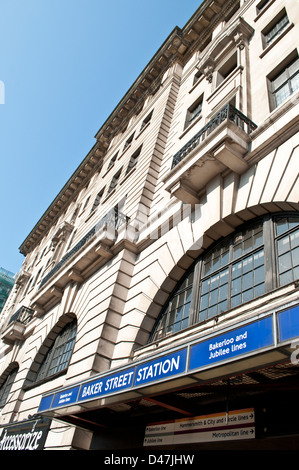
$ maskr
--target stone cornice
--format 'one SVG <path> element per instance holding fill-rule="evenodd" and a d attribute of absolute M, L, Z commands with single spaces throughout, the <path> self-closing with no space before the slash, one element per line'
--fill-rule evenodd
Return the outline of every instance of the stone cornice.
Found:
<path fill-rule="evenodd" d="M 211 36 L 212 28 L 238 4 L 238 0 L 205 0 L 183 28 L 175 27 L 171 33 L 116 107 L 95 135 L 96 143 L 42 216 L 19 248 L 20 252 L 25 255 L 35 247 L 46 234 L 49 229 L 57 220 L 63 211 L 79 192 L 90 178 L 101 166 L 111 140 L 117 132 L 124 130 L 130 118 L 141 109 L 147 96 L 154 93 L 159 86 L 163 75 L 173 62 L 178 61 L 184 64 L 196 49 L 203 50 L 206 46 L 207 38 Z"/>

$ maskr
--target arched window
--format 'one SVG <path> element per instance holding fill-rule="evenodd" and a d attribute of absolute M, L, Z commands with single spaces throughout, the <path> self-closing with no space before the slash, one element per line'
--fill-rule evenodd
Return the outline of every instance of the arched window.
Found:
<path fill-rule="evenodd" d="M 275 235 L 276 251 L 278 266 L 279 285 L 285 285 L 299 278 L 299 221 L 298 217 L 291 217 L 279 217 L 276 222 L 276 231 Z"/>
<path fill-rule="evenodd" d="M 292 282 L 299 278 L 299 214 L 290 215 L 267 216 L 252 223 L 214 245 L 198 259 L 176 288 L 163 308 L 150 337 L 151 342 L 186 328 L 192 324 L 199 323 L 245 303 L 277 288 Z"/>
<path fill-rule="evenodd" d="M 66 370 L 68 366 L 74 346 L 76 337 L 77 329 L 77 323 L 75 319 L 64 327 L 56 337 L 52 345 L 48 350 L 42 361 L 38 370 L 35 376 L 34 382 L 38 382 L 45 379 L 52 377 L 58 373 Z"/>
<path fill-rule="evenodd" d="M 200 293 L 200 298 L 198 310 L 198 317 L 199 321 L 215 316 L 229 309 L 237 306 L 261 295 L 265 293 L 264 249 L 263 224 L 261 222 L 239 233 L 233 237 L 219 244 L 209 253 L 203 257 L 201 270 Z"/>
<path fill-rule="evenodd" d="M 164 332 L 163 336 L 172 333 L 179 331 L 187 327 L 189 323 L 190 314 L 191 298 L 193 282 L 193 276 L 194 274 L 192 270 L 188 275 L 186 275 L 175 291 L 168 303 L 160 322 L 159 330 Z"/>
<path fill-rule="evenodd" d="M 0 386 L 0 409 L 3 408 L 7 400 L 10 391 L 18 371 L 18 367 L 14 367 L 10 372 L 5 378 L 3 382 Z"/>

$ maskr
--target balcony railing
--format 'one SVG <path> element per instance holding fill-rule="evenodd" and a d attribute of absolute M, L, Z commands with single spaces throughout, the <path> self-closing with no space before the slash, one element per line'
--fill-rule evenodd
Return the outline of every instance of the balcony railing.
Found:
<path fill-rule="evenodd" d="M 248 134 L 249 134 L 258 127 L 248 118 L 238 110 L 231 104 L 227 104 L 191 139 L 174 155 L 172 163 L 172 169 L 181 161 L 195 148 L 201 144 L 205 139 L 208 136 L 223 122 L 227 120 L 234 122 L 236 126 Z"/>
<path fill-rule="evenodd" d="M 23 306 L 22 306 L 9 318 L 8 325 L 14 322 L 17 322 L 26 325 L 30 322 L 33 317 L 34 313 L 34 310 L 30 308 Z"/>
<path fill-rule="evenodd" d="M 42 280 L 40 284 L 39 289 L 59 271 L 69 260 L 73 257 L 95 236 L 96 232 L 102 228 L 105 225 L 109 226 L 116 230 L 120 225 L 127 222 L 127 218 L 125 215 L 118 211 L 117 207 L 111 210 L 90 230 L 70 251 L 66 253 L 60 261 Z"/>

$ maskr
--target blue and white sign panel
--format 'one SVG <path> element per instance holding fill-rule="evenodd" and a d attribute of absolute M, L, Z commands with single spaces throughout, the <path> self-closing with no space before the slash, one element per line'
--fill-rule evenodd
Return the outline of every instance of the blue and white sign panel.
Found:
<path fill-rule="evenodd" d="M 78 400 L 79 402 L 84 401 L 91 398 L 98 398 L 111 393 L 118 391 L 123 391 L 128 389 L 132 387 L 135 368 L 131 368 L 115 374 L 107 376 L 102 377 L 92 381 L 86 383 L 82 385 L 79 396 Z"/>
<path fill-rule="evenodd" d="M 187 353 L 187 348 L 183 349 L 184 350 L 174 352 L 174 353 L 167 356 L 161 357 L 148 363 L 140 365 L 136 369 L 136 374 L 134 382 L 134 386 L 140 385 L 147 384 L 154 381 L 172 377 L 173 376 L 185 372 L 186 367 Z"/>
<path fill-rule="evenodd" d="M 283 311 L 278 314 L 279 341 L 281 342 L 299 337 L 299 306 L 296 306 Z"/>
<path fill-rule="evenodd" d="M 226 361 L 245 354 L 273 345 L 273 318 L 270 316 L 263 319 L 236 329 L 202 342 L 191 347 L 189 370 L 193 370 L 212 365 L 221 361 Z"/>
<path fill-rule="evenodd" d="M 55 394 L 43 397 L 39 407 L 39 411 L 43 411 L 47 409 L 60 407 L 67 406 L 76 402 L 78 397 L 79 390 L 81 389 L 79 385 L 72 388 L 66 389 L 62 391 Z"/>
<path fill-rule="evenodd" d="M 157 359 L 118 371 L 114 374 L 110 374 L 106 376 L 101 376 L 97 378 L 81 384 L 72 388 L 66 389 L 43 397 L 40 404 L 39 411 L 44 411 L 74 404 L 79 404 L 88 400 L 101 398 L 118 392 L 122 392 L 148 385 L 148 384 L 177 376 L 185 372 L 187 363 L 187 347 L 183 349 L 164 356 L 161 356 Z"/>
<path fill-rule="evenodd" d="M 164 381 L 186 376 L 188 374 L 205 369 L 272 348 L 280 343 L 299 336 L 299 306 L 294 306 L 279 312 L 273 313 L 215 336 L 195 342 L 191 342 L 182 348 L 141 363 L 132 364 L 106 375 L 99 376 L 71 387 L 43 396 L 39 408 L 40 412 L 76 404 L 81 404 L 87 401 L 123 392 L 145 388 L 150 385 Z M 273 326 L 277 324 L 277 329 Z"/>

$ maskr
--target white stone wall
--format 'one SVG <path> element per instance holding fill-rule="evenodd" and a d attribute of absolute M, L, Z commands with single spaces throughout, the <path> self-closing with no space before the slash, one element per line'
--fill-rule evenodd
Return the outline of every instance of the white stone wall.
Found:
<path fill-rule="evenodd" d="M 124 134 L 115 137 L 106 154 L 102 168 L 80 192 L 76 200 L 65 210 L 41 242 L 27 256 L 22 270 L 34 278 L 53 256 L 50 242 L 60 226 L 66 221 L 70 223 L 75 209 L 79 208 L 72 233 L 59 254 L 59 259 L 84 236 L 110 209 L 123 199 L 122 211 L 130 218 L 130 230 L 121 232 L 111 249 L 113 256 L 87 277 L 82 283 L 73 281 L 66 286 L 59 301 L 42 315 L 33 319 L 29 326 L 25 341 L 0 346 L 0 376 L 14 363 L 19 365 L 19 373 L 11 391 L 9 402 L 2 411 L 0 424 L 12 420 L 21 420 L 36 412 L 42 392 L 73 383 L 151 352 L 152 348 L 146 342 L 164 303 L 186 270 L 204 249 L 223 236 L 230 234 L 243 223 L 268 212 L 298 211 L 299 191 L 298 174 L 299 148 L 298 93 L 273 112 L 269 107 L 266 77 L 278 64 L 281 58 L 298 46 L 299 11 L 292 0 L 274 1 L 264 15 L 256 16 L 256 2 L 250 0 L 243 5 L 242 16 L 255 32 L 242 50 L 237 48 L 239 66 L 232 78 L 217 88 L 215 78 L 209 83 L 203 76 L 194 87 L 193 80 L 200 54 L 196 50 L 185 66 L 180 63 L 173 64 L 165 75 L 161 87 L 155 95 L 148 98 L 141 113 L 133 118 Z M 236 105 L 259 126 L 252 136 L 251 150 L 247 156 L 248 170 L 242 174 L 226 172 L 212 179 L 201 193 L 197 213 L 201 215 L 194 223 L 190 223 L 189 208 L 185 208 L 187 216 L 171 226 L 172 216 L 181 209 L 182 203 L 176 200 L 165 190 L 164 179 L 170 170 L 173 155 L 210 119 L 211 115 L 235 95 Z M 78 330 L 74 352 L 66 375 L 24 391 L 23 386 L 33 363 L 36 368 L 45 353 L 49 336 L 72 315 L 77 318 Z M 270 18 L 276 15 L 285 6 L 292 26 L 280 40 L 266 52 L 262 50 L 261 33 Z M 47 270 L 43 270 L 35 286 L 26 292 L 26 282 L 16 295 L 12 293 L 6 307 L 6 316 L 22 305 L 29 306 L 38 294 L 39 283 Z M 54 423 L 47 442 L 48 448 L 65 448 L 76 447 L 77 432 L 72 428 L 61 434 L 61 425 Z M 188 130 L 184 129 L 186 110 L 203 93 L 204 101 L 201 118 Z M 100 190 L 109 186 L 112 176 L 122 167 L 122 173 L 116 190 L 108 196 L 104 191 L 102 203 L 94 213 L 90 213 L 94 199 Z M 141 145 L 142 149 L 137 167 L 127 177 L 125 172 L 131 156 Z M 160 347 L 164 348 L 184 338 L 183 333 L 175 338 L 162 341 Z M 141 123 L 152 112 L 150 124 L 140 132 Z M 223 33 L 228 25 L 221 25 L 214 36 L 215 42 Z M 130 147 L 122 151 L 125 142 L 134 131 L 134 138 Z M 118 151 L 118 155 L 113 167 L 108 170 L 109 161 Z M 84 440 L 86 448 L 91 436 L 85 435 Z M 222 62 L 227 55 L 222 53 Z M 83 208 L 88 197 L 89 203 Z M 58 425 L 59 433 L 54 432 Z"/>

